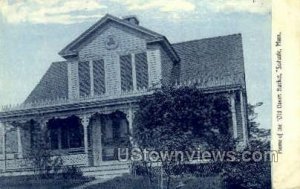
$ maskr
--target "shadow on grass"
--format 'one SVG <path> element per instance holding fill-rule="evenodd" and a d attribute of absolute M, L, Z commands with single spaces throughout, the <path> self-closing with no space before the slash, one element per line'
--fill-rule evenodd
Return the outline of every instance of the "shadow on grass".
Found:
<path fill-rule="evenodd" d="M 38 179 L 34 176 L 15 176 L 13 177 L 1 177 L 0 180 L 1 185 L 0 188 L 11 189 L 69 189 L 83 184 L 92 180 L 93 179 L 87 178 L 66 179 L 53 179 L 55 178 L 47 179 Z"/>
<path fill-rule="evenodd" d="M 153 185 L 150 184 L 147 178 L 140 176 L 135 176 L 127 175 L 125 176 L 116 178 L 103 183 L 98 184 L 91 186 L 90 186 L 86 189 L 100 189 L 98 188 L 105 189 L 160 189 L 159 182 L 156 178 L 152 184 Z M 178 185 L 181 180 L 186 185 L 179 189 L 224 189 L 221 178 L 217 176 L 218 177 L 194 177 L 182 179 L 176 178 L 172 179 L 172 181 L 170 189 L 175 189 L 177 185 Z"/>

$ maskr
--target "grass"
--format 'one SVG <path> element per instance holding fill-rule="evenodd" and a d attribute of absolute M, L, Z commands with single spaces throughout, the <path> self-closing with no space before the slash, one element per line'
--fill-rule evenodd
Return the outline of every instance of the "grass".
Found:
<path fill-rule="evenodd" d="M 73 187 L 81 185 L 91 180 L 92 179 L 81 178 L 83 179 L 37 179 L 36 177 L 32 176 L 15 176 L 13 177 L 2 177 L 0 178 L 1 188 L 10 189 L 61 189 L 66 189 L 73 188 Z"/>
<path fill-rule="evenodd" d="M 160 189 L 159 185 L 157 180 L 152 183 L 154 184 L 150 185 L 148 179 L 144 177 L 139 176 L 135 177 L 133 176 L 127 175 L 122 177 L 118 177 L 112 180 L 106 181 L 108 182 L 98 184 L 88 187 L 88 189 L 100 189 L 98 188 L 105 189 Z M 179 182 L 179 181 L 183 181 L 186 185 L 181 189 L 224 189 L 222 182 L 220 177 L 190 177 L 192 178 L 178 179 L 173 179 L 173 181 L 171 184 L 171 189 L 175 189 Z"/>
<path fill-rule="evenodd" d="M 55 189 L 70 189 L 76 186 L 81 185 L 91 180 L 87 178 L 69 179 L 37 179 L 33 176 L 19 176 L 15 177 L 4 177 L 0 178 L 1 188 L 10 189 Z M 149 182 L 147 178 L 140 176 L 126 175 L 122 177 L 118 177 L 103 183 L 93 185 L 88 187 L 87 189 L 142 189 L 160 189 L 158 179 L 154 180 L 152 186 Z M 182 189 L 223 189 L 221 178 L 216 176 L 217 177 L 201 177 L 177 178 L 172 178 L 171 189 L 175 189 L 179 182 L 183 181 L 185 185 Z"/>

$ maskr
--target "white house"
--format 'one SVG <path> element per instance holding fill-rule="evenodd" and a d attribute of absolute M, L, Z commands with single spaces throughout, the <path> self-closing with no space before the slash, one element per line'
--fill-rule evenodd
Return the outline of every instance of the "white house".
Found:
<path fill-rule="evenodd" d="M 54 155 L 60 155 L 66 165 L 75 165 L 80 166 L 86 175 L 114 175 L 128 172 L 129 168 L 126 163 L 116 162 L 116 149 L 128 144 L 128 134 L 132 129 L 133 119 L 139 97 L 152 93 L 151 89 L 165 85 L 187 85 L 193 83 L 197 83 L 200 89 L 210 93 L 226 93 L 231 104 L 232 120 L 231 130 L 234 138 L 240 138 L 243 143 L 247 143 L 248 136 L 246 107 L 247 101 L 242 43 L 242 36 L 238 34 L 202 39 L 171 44 L 165 36 L 140 26 L 139 21 L 135 16 L 120 18 L 107 14 L 58 53 L 66 60 L 59 62 L 54 62 L 24 102 L 17 106 L 5 106 L 0 113 L 1 137 L 0 154 L 0 175 L 10 175 L 31 174 L 31 168 L 25 160 L 33 145 L 34 130 L 39 127 L 47 134 L 47 141 Z"/>

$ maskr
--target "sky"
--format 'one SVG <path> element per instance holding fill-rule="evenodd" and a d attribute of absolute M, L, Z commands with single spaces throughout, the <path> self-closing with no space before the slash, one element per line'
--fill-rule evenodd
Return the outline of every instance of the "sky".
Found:
<path fill-rule="evenodd" d="M 264 128 L 271 128 L 271 6 L 271 0 L 142 0 L 24 0 L 0 0 L 0 105 L 22 103 L 42 77 L 52 62 L 63 60 L 57 53 L 64 47 L 107 13 L 120 17 L 130 15 L 136 15 L 140 21 L 140 25 L 162 34 L 166 36 L 171 43 L 238 33 L 242 33 L 248 101 L 251 105 L 263 101 L 262 106 L 257 109 L 258 116 L 257 120 Z"/>

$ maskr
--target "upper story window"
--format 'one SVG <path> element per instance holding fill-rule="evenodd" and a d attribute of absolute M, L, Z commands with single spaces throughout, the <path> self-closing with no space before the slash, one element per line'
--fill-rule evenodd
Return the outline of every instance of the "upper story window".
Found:
<path fill-rule="evenodd" d="M 78 62 L 70 62 L 68 65 L 68 76 L 69 98 L 74 99 L 87 96 L 101 95 L 107 93 L 112 95 L 120 93 L 120 91 L 133 91 L 147 88 L 151 85 L 160 81 L 161 76 L 160 55 L 159 50 L 147 50 L 149 51 L 134 53 L 130 53 L 118 56 L 113 54 L 108 56 L 101 57 L 93 59 L 82 60 Z"/>
<path fill-rule="evenodd" d="M 148 87 L 149 78 L 148 74 L 148 70 L 147 55 L 144 51 L 143 53 L 141 53 L 135 54 L 135 60 L 136 78 L 136 84 L 137 89 L 146 88 Z"/>
<path fill-rule="evenodd" d="M 137 90 L 148 87 L 149 80 L 148 71 L 147 54 L 144 52 L 141 53 L 124 55 L 120 56 L 120 64 L 121 90 L 124 91 L 133 90 Z"/>
<path fill-rule="evenodd" d="M 89 61 L 84 61 L 86 62 L 79 62 L 78 66 L 79 82 L 79 95 L 82 96 L 89 96 L 91 93 L 91 83 L 90 70 L 90 66 Z"/>
<path fill-rule="evenodd" d="M 101 59 L 99 60 L 87 61 L 79 62 L 78 65 L 79 88 L 79 94 L 82 98 L 82 96 L 99 95 L 104 94 L 106 90 L 105 85 L 105 74 L 104 61 L 105 60 Z"/>
<path fill-rule="evenodd" d="M 133 63 L 131 54 L 127 55 L 120 56 L 120 65 L 121 83 L 121 90 L 124 91 L 133 90 Z"/>
<path fill-rule="evenodd" d="M 102 59 L 100 60 L 94 60 L 93 63 L 93 70 L 94 88 L 94 94 L 97 95 L 104 94 L 106 90 L 105 85 L 105 73 L 104 60 Z"/>

